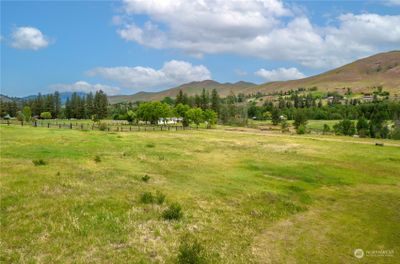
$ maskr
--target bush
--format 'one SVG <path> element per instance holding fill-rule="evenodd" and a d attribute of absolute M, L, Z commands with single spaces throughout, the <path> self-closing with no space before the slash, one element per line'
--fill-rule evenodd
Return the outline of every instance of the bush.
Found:
<path fill-rule="evenodd" d="M 205 251 L 203 247 L 196 238 L 191 237 L 187 235 L 182 239 L 182 240 L 179 247 L 179 250 L 177 259 L 177 263 L 182 264 L 196 264 L 207 263 Z"/>
<path fill-rule="evenodd" d="M 296 129 L 297 134 L 305 134 L 306 132 L 306 126 L 304 124 L 300 124 L 302 125 L 299 125 Z"/>
<path fill-rule="evenodd" d="M 43 159 L 38 159 L 40 160 L 34 160 L 32 161 L 35 166 L 40 166 L 47 165 L 47 161 L 46 163 Z"/>
<path fill-rule="evenodd" d="M 167 209 L 163 212 L 162 217 L 166 220 L 178 220 L 182 218 L 183 214 L 181 208 L 181 207 L 178 203 L 174 203 L 170 205 L 168 209 Z"/>
<path fill-rule="evenodd" d="M 355 134 L 356 130 L 354 123 L 351 120 L 345 119 L 341 121 L 333 126 L 336 135 L 347 135 L 352 136 Z"/>
<path fill-rule="evenodd" d="M 106 131 L 108 128 L 107 124 L 105 123 L 100 123 L 98 127 L 100 131 Z"/>
<path fill-rule="evenodd" d="M 101 157 L 97 155 L 96 155 L 94 159 L 95 162 L 97 163 L 101 162 Z"/>
<path fill-rule="evenodd" d="M 145 204 L 149 204 L 154 202 L 154 197 L 152 193 L 150 192 L 145 192 L 140 195 L 140 202 Z"/>
<path fill-rule="evenodd" d="M 155 198 L 155 202 L 160 205 L 164 203 L 165 199 L 166 196 L 162 193 L 159 191 L 157 191 L 156 194 Z"/>
<path fill-rule="evenodd" d="M 49 112 L 43 112 L 40 114 L 40 118 L 43 119 L 51 119 L 52 117 L 51 113 Z"/>
<path fill-rule="evenodd" d="M 142 176 L 142 178 L 141 178 L 143 182 L 148 182 L 150 178 L 150 175 L 149 177 L 146 173 L 146 175 Z"/>
<path fill-rule="evenodd" d="M 328 124 L 324 124 L 323 129 L 323 134 L 325 135 L 330 133 L 331 129 L 329 125 Z"/>

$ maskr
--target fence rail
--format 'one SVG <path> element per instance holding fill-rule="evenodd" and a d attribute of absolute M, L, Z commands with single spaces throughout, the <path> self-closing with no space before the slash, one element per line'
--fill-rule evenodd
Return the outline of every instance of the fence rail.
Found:
<path fill-rule="evenodd" d="M 11 120 L 0 120 L 0 124 L 9 126 L 12 125 L 37 127 L 54 128 L 64 129 L 87 130 L 93 130 L 113 132 L 127 132 L 150 131 L 174 131 L 189 130 L 198 129 L 198 127 L 188 127 L 172 125 L 132 125 L 120 123 L 103 123 L 99 126 L 98 124 L 83 123 L 75 122 L 55 122 L 35 121 L 31 122 Z"/>

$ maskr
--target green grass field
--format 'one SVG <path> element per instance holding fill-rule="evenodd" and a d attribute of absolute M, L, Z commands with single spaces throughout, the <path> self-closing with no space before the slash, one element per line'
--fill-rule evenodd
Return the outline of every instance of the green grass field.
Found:
<path fill-rule="evenodd" d="M 373 139 L 354 139 L 350 137 L 318 136 L 294 136 L 261 132 L 229 131 L 221 129 L 191 131 L 117 133 L 8 126 L 1 125 L 0 129 L 1 141 L 1 263 L 175 263 L 182 237 L 189 234 L 199 240 L 210 263 L 394 263 L 400 259 L 400 142 L 386 140 L 384 147 L 375 146 Z M 175 201 L 182 205 L 183 217 L 179 220 L 169 221 L 162 218 L 163 211 Z M 167 197 L 163 204 L 144 204 L 139 197 L 145 192 L 162 192 Z M 368 251 L 389 250 L 389 256 L 366 256 L 361 260 L 355 258 L 353 252 L 358 248 Z M 151 178 L 146 182 L 141 179 L 146 174 Z"/>

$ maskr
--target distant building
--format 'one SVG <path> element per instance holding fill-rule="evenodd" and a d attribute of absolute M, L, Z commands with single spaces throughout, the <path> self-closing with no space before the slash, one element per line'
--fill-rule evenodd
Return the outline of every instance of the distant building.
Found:
<path fill-rule="evenodd" d="M 369 94 L 365 94 L 363 97 L 363 101 L 366 102 L 372 102 L 374 99 L 373 95 Z"/>
<path fill-rule="evenodd" d="M 158 124 L 160 125 L 175 124 L 179 123 L 183 121 L 183 118 L 179 117 L 172 117 L 168 118 L 161 118 L 158 120 Z"/>

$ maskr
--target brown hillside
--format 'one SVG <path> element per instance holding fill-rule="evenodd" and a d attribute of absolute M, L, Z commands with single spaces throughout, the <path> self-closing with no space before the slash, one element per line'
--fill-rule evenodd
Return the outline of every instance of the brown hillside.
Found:
<path fill-rule="evenodd" d="M 318 91 L 336 91 L 343 93 L 350 87 L 354 93 L 369 92 L 373 91 L 374 87 L 382 85 L 384 89 L 392 94 L 400 95 L 400 51 L 393 51 L 382 53 L 358 60 L 354 62 L 324 73 L 303 79 L 280 82 L 272 82 L 259 85 L 242 81 L 235 83 L 221 83 L 211 80 L 187 83 L 177 87 L 158 92 L 142 92 L 132 95 L 110 96 L 110 103 L 161 100 L 166 96 L 175 97 L 180 90 L 189 95 L 200 94 L 203 88 L 209 91 L 215 88 L 222 97 L 226 96 L 232 92 L 236 94 L 241 93 L 250 94 L 260 92 L 269 93 L 279 91 L 284 91 L 292 89 L 318 87 Z"/>
<path fill-rule="evenodd" d="M 372 91 L 374 86 L 382 85 L 385 90 L 389 91 L 393 94 L 400 94 L 400 51 L 391 51 L 393 52 L 382 53 L 356 61 L 333 70 L 314 76 L 302 79 L 282 82 L 274 82 L 262 84 L 256 87 L 247 89 L 245 93 L 250 93 L 256 91 L 268 92 L 295 89 L 300 87 L 307 88 L 317 86 L 319 91 L 336 91 L 340 92 L 346 89 L 342 88 L 351 88 L 355 93 L 364 92 L 368 92 Z"/>

